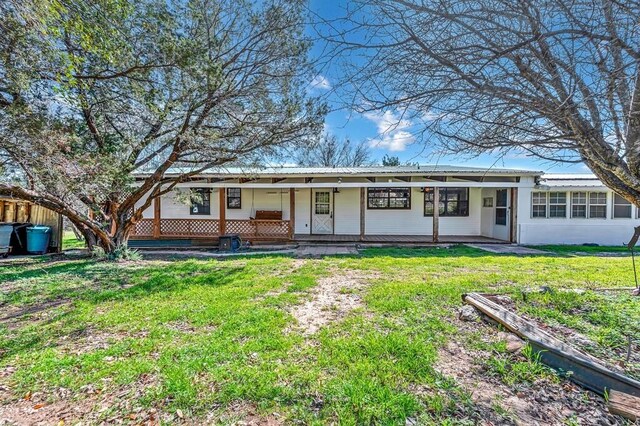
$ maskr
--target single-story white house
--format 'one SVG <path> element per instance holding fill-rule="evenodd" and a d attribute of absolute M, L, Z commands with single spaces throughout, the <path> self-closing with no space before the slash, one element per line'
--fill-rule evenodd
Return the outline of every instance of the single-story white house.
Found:
<path fill-rule="evenodd" d="M 133 245 L 165 245 L 182 246 L 214 244 L 220 235 L 237 234 L 250 242 L 273 241 L 305 241 L 417 243 L 430 242 L 504 242 L 524 244 L 585 244 L 618 245 L 630 240 L 634 226 L 640 224 L 639 210 L 605 187 L 592 175 L 551 175 L 536 171 L 455 166 L 421 166 L 312 168 L 302 167 L 267 168 L 258 170 L 230 168 L 210 170 L 195 177 L 155 201 L 144 213 L 131 238 Z"/>

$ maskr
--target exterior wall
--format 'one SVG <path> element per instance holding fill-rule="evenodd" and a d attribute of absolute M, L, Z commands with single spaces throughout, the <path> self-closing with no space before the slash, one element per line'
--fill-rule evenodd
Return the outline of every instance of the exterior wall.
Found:
<path fill-rule="evenodd" d="M 484 207 L 481 205 L 481 235 L 486 237 L 493 238 L 494 236 L 495 222 L 495 212 L 496 190 L 492 188 L 482 188 L 481 193 L 481 202 L 482 204 L 484 198 L 493 198 L 493 207 Z"/>
<path fill-rule="evenodd" d="M 419 188 L 412 188 L 411 197 L 411 210 L 387 210 L 367 209 L 365 215 L 365 233 L 372 235 L 432 235 L 433 223 L 432 217 L 424 217 L 424 195 Z M 450 235 L 473 236 L 481 235 L 481 188 L 470 188 L 469 195 L 469 216 L 463 217 L 440 217 L 439 223 L 440 229 L 440 235 Z"/>
<path fill-rule="evenodd" d="M 226 218 L 239 220 L 248 219 L 255 216 L 256 210 L 263 210 L 282 211 L 283 216 L 283 220 L 289 220 L 289 189 L 280 188 L 268 189 L 241 189 L 241 209 L 226 209 Z M 218 217 L 219 195 L 216 190 L 216 197 L 215 203 L 212 198 L 212 210 L 214 203 L 216 206 L 215 217 Z"/>
<path fill-rule="evenodd" d="M 311 190 L 307 188 L 302 189 L 297 189 L 295 193 L 295 229 L 294 234 L 310 234 L 310 204 Z"/>
<path fill-rule="evenodd" d="M 283 212 L 283 220 L 289 220 L 289 189 L 282 189 L 278 188 L 270 189 L 259 189 L 243 188 L 241 191 L 241 209 L 232 209 L 226 208 L 226 219 L 248 219 L 255 216 L 255 210 L 277 210 Z M 181 202 L 176 199 L 177 192 L 173 191 L 161 197 L 161 217 L 165 219 L 215 219 L 219 218 L 219 188 L 212 188 L 211 193 L 211 206 L 209 215 L 191 215 L 190 210 L 188 205 Z M 153 204 L 143 212 L 143 218 L 153 218 Z M 296 212 L 299 213 L 298 206 L 298 193 L 296 193 Z M 300 214 L 295 217 L 305 218 L 305 214 Z M 308 205 L 307 210 L 306 217 L 308 217 Z M 143 204 L 139 202 L 135 206 Z"/>
<path fill-rule="evenodd" d="M 334 193 L 334 203 L 333 207 L 334 215 L 334 233 L 338 235 L 360 235 L 360 188 L 344 188 L 338 193 Z"/>
<path fill-rule="evenodd" d="M 553 188 L 542 192 L 567 192 L 567 216 L 563 218 L 532 218 L 532 192 L 540 191 L 531 187 L 519 192 L 518 230 L 518 240 L 520 244 L 583 244 L 620 245 L 629 241 L 633 233 L 633 227 L 640 225 L 637 208 L 632 205 L 632 219 L 613 218 L 613 192 L 599 188 L 576 188 L 574 192 L 578 191 L 585 192 L 607 192 L 606 219 L 576 218 L 571 218 L 571 199 L 569 194 L 573 191 L 562 188 Z"/>

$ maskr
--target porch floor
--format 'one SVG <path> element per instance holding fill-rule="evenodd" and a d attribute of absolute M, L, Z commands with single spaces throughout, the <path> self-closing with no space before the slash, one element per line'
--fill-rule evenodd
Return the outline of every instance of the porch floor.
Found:
<path fill-rule="evenodd" d="M 343 243 L 356 242 L 375 243 L 394 244 L 401 243 L 412 244 L 433 243 L 432 235 L 366 235 L 361 242 L 359 235 L 319 235 L 295 234 L 294 241 L 304 243 Z M 438 238 L 440 243 L 472 243 L 495 244 L 508 244 L 507 241 L 481 236 L 472 236 L 442 235 Z"/>

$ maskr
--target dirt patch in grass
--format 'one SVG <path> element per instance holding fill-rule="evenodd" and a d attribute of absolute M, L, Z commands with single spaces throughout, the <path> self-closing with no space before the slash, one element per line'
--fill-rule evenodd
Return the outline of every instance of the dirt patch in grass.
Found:
<path fill-rule="evenodd" d="M 356 270 L 331 270 L 329 276 L 319 278 L 316 286 L 311 289 L 310 298 L 303 303 L 292 307 L 289 312 L 297 320 L 297 328 L 306 336 L 312 335 L 325 325 L 343 318 L 351 311 L 364 305 L 360 292 L 367 287 L 370 279 L 376 277 L 372 275 L 366 275 Z"/>
<path fill-rule="evenodd" d="M 444 376 L 452 379 L 469 394 L 479 417 L 494 424 L 532 425 L 537 424 L 570 424 L 571 420 L 580 419 L 579 425 L 613 425 L 624 424 L 624 419 L 609 414 L 603 399 L 591 392 L 585 390 L 570 382 L 553 376 L 541 377 L 530 383 L 524 382 L 517 382 L 510 385 L 494 374 L 488 366 L 492 357 L 500 356 L 509 364 L 526 362 L 526 358 L 520 353 L 497 353 L 487 348 L 501 340 L 504 335 L 491 326 L 481 323 L 466 323 L 455 321 L 462 333 L 440 350 L 435 369 Z M 480 336 L 487 349 L 477 349 L 468 341 L 473 336 Z"/>
<path fill-rule="evenodd" d="M 158 385 L 158 380 L 155 375 L 143 374 L 137 381 L 129 385 L 121 387 L 114 387 L 106 382 L 105 391 L 97 389 L 91 385 L 82 386 L 79 391 L 74 393 L 67 389 L 63 388 L 30 392 L 25 395 L 15 395 L 6 384 L 0 384 L 0 425 L 46 425 L 69 424 L 145 424 L 154 425 L 172 418 L 171 413 L 165 413 L 155 408 L 149 408 L 132 404 L 150 388 Z M 0 373 L 0 380 L 5 383 L 13 372 L 12 367 L 5 367 Z"/>
<path fill-rule="evenodd" d="M 277 413 L 261 414 L 256 405 L 245 402 L 231 403 L 221 414 L 219 411 L 212 412 L 207 415 L 204 420 L 198 421 L 190 421 L 189 424 L 197 425 L 204 424 L 230 424 L 238 426 L 279 426 L 285 424 L 284 419 Z"/>

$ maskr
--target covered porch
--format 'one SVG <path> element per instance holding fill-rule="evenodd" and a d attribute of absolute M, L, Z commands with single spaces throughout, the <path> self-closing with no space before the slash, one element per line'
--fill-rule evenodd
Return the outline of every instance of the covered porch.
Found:
<path fill-rule="evenodd" d="M 359 235 L 313 235 L 295 234 L 294 241 L 302 243 L 325 243 L 329 244 L 336 243 L 351 243 L 356 242 L 378 244 L 426 244 L 433 243 L 433 235 L 365 235 L 361 240 Z M 507 241 L 481 236 L 469 236 L 441 235 L 438 242 L 443 244 L 470 243 L 495 244 L 507 244 Z"/>
<path fill-rule="evenodd" d="M 517 242 L 517 211 L 518 189 L 534 182 L 523 182 L 517 174 L 498 173 L 491 175 L 436 174 L 371 176 L 350 175 L 338 169 L 335 176 L 294 173 L 248 177 L 244 175 L 195 178 L 180 185 L 179 190 L 203 193 L 203 203 L 189 207 L 170 192 L 154 202 L 134 229 L 132 240 L 189 240 L 198 245 L 214 244 L 221 235 L 236 234 L 251 242 L 278 242 L 287 241 L 329 243 L 349 242 L 422 244 L 427 243 L 480 243 Z"/>

